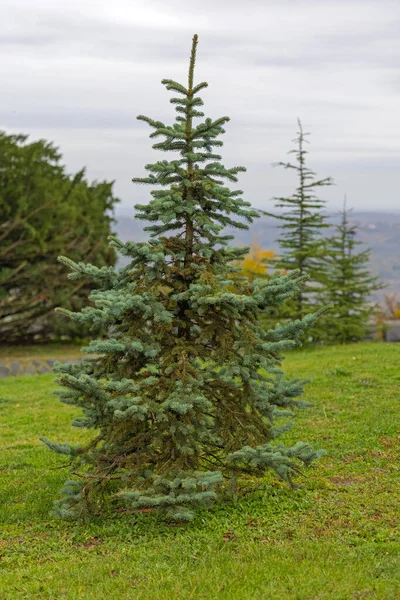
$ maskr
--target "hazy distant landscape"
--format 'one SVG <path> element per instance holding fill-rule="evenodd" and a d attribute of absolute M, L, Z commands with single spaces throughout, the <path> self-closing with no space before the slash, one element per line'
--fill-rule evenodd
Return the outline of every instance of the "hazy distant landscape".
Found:
<path fill-rule="evenodd" d="M 396 292 L 400 294 L 400 212 L 367 212 L 355 211 L 350 214 L 350 220 L 359 226 L 358 239 L 371 249 L 371 270 L 374 275 L 378 275 L 388 287 L 377 294 L 377 298 L 381 299 L 384 293 Z M 256 241 L 265 248 L 277 249 L 276 241 L 280 232 L 276 226 L 277 221 L 270 217 L 261 217 L 251 227 L 249 231 L 234 230 L 235 240 L 238 245 L 246 245 Z M 146 223 L 133 219 L 133 213 L 122 213 L 117 215 L 116 232 L 123 241 L 130 239 L 136 241 L 144 241 L 148 236 L 142 231 Z M 337 221 L 337 213 L 331 213 L 330 220 L 333 224 Z M 126 264 L 127 260 L 124 258 L 119 261 L 118 266 Z"/>

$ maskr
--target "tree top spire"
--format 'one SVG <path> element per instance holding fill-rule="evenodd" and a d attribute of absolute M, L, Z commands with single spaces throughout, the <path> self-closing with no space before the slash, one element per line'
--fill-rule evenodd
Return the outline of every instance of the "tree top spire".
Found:
<path fill-rule="evenodd" d="M 192 92 L 194 79 L 194 72 L 196 57 L 197 48 L 198 40 L 198 35 L 194 34 L 192 41 L 191 55 L 190 58 L 189 74 L 188 81 L 189 93 Z"/>

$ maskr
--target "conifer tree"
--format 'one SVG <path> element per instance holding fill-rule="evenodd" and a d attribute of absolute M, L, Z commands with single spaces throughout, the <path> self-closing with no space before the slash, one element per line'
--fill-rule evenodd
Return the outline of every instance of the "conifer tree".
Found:
<path fill-rule="evenodd" d="M 345 343 L 358 341 L 364 337 L 371 325 L 370 320 L 377 308 L 370 300 L 371 293 L 384 287 L 379 282 L 378 278 L 371 275 L 368 265 L 370 258 L 370 250 L 366 249 L 357 252 L 358 247 L 363 244 L 357 238 L 357 226 L 349 222 L 349 211 L 346 206 L 345 200 L 340 222 L 336 227 L 336 235 L 327 239 L 324 260 L 327 277 L 324 289 L 319 295 L 319 300 L 331 304 L 332 308 L 321 320 L 319 330 L 322 341 L 333 343 Z"/>
<path fill-rule="evenodd" d="M 280 213 L 274 214 L 262 211 L 267 215 L 274 217 L 283 223 L 278 227 L 281 231 L 278 240 L 279 249 L 275 266 L 280 270 L 287 271 L 298 270 L 301 275 L 308 274 L 310 283 L 302 287 L 298 295 L 278 311 L 279 316 L 284 317 L 303 318 L 315 305 L 315 292 L 325 280 L 321 264 L 321 258 L 323 254 L 323 231 L 328 225 L 323 210 L 325 202 L 316 195 L 319 188 L 332 185 L 334 181 L 329 177 L 319 179 L 314 171 L 307 166 L 306 160 L 308 152 L 305 148 L 308 134 L 303 132 L 301 121 L 298 120 L 298 135 L 293 141 L 297 146 L 288 153 L 295 155 L 295 162 L 279 162 L 274 164 L 295 172 L 298 180 L 297 187 L 291 196 L 274 198 L 276 208 L 285 209 Z"/>
<path fill-rule="evenodd" d="M 93 341 L 84 349 L 88 356 L 79 364 L 57 364 L 60 401 L 80 407 L 84 414 L 72 423 L 76 426 L 96 430 L 97 434 L 84 448 L 42 440 L 54 451 L 69 456 L 75 478 L 67 481 L 58 505 L 58 514 L 68 519 L 103 510 L 108 497 L 113 505 L 125 502 L 133 509 L 150 507 L 178 520 L 191 519 L 194 507 L 209 504 L 228 488 L 234 490 L 237 477 L 243 473 L 260 474 L 270 468 L 289 484 L 301 464 L 307 465 L 320 455 L 303 441 L 290 446 L 273 442 L 284 427 L 276 427 L 276 419 L 305 404 L 299 399 L 305 382 L 299 379 L 285 380 L 281 366 L 282 352 L 298 345 L 301 335 L 323 311 L 265 332 L 260 326 L 257 315 L 268 306 L 278 305 L 299 290 L 306 278 L 296 271 L 272 281 L 236 279 L 233 291 L 231 276 L 249 249 L 228 246 L 233 236 L 220 234 L 226 226 L 246 228 L 258 214 L 237 190 L 230 190 L 223 181 L 235 182 L 243 167 L 224 167 L 214 149 L 223 143 L 218 139 L 229 117 L 202 119 L 200 92 L 208 83 L 194 83 L 197 36 L 193 38 L 187 86 L 168 79 L 161 82 L 176 95 L 171 100 L 178 114 L 172 126 L 144 116 L 137 117 L 152 128 L 151 138 L 161 138 L 152 148 L 177 154 L 176 160 L 162 160 L 146 166 L 148 175 L 133 182 L 155 186 L 150 203 L 136 206 L 136 217 L 149 221 L 150 241 L 123 243 L 113 236 L 109 244 L 131 260 L 128 265 L 116 272 L 111 268 L 76 263 L 62 256 L 59 260 L 71 269 L 70 279 L 90 276 L 99 286 L 90 296 L 95 305 L 76 313 L 59 310 L 79 323 L 104 324 L 108 339 Z"/>

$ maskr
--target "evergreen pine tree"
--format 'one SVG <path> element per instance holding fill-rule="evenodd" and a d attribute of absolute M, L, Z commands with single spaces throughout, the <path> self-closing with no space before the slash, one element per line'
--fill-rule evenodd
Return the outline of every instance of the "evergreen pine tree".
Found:
<path fill-rule="evenodd" d="M 367 249 L 357 252 L 358 247 L 363 243 L 356 239 L 358 226 L 350 223 L 348 217 L 349 211 L 346 206 L 345 200 L 340 222 L 336 227 L 336 235 L 326 240 L 326 253 L 324 257 L 325 269 L 327 276 L 325 287 L 319 296 L 319 300 L 331 304 L 332 308 L 321 320 L 319 330 L 323 341 L 333 343 L 344 343 L 358 341 L 364 337 L 371 325 L 370 320 L 377 308 L 369 301 L 372 293 L 384 287 L 379 282 L 377 277 L 372 277 L 368 266 L 371 251 Z"/>
<path fill-rule="evenodd" d="M 291 196 L 274 198 L 276 208 L 284 209 L 282 213 L 274 214 L 262 211 L 267 215 L 274 217 L 283 223 L 278 227 L 281 230 L 278 241 L 279 250 L 275 265 L 279 270 L 287 271 L 298 270 L 301 275 L 308 274 L 310 283 L 302 287 L 298 295 L 276 312 L 281 317 L 288 317 L 302 319 L 315 305 L 315 292 L 325 281 L 320 259 L 323 255 L 323 241 L 322 234 L 324 229 L 329 226 L 322 211 L 326 202 L 317 197 L 316 193 L 320 187 L 333 185 L 333 180 L 329 177 L 318 179 L 315 172 L 307 166 L 306 161 L 308 151 L 304 148 L 309 134 L 303 132 L 301 121 L 298 119 L 298 134 L 294 141 L 296 147 L 288 153 L 295 155 L 295 162 L 279 162 L 274 165 L 295 171 L 299 183 Z"/>
<path fill-rule="evenodd" d="M 272 281 L 237 279 L 233 290 L 231 276 L 249 249 L 228 246 L 233 236 L 220 234 L 226 226 L 246 228 L 259 213 L 242 199 L 242 191 L 231 191 L 223 182 L 236 180 L 243 167 L 224 168 L 213 148 L 223 145 L 219 137 L 228 118 L 206 119 L 195 125 L 195 118 L 202 118 L 200 92 L 208 83 L 193 84 L 197 39 L 194 35 L 187 86 L 168 79 L 162 83 L 175 94 L 176 122 L 169 126 L 145 116 L 138 117 L 152 128 L 151 138 L 162 138 L 153 148 L 177 153 L 177 159 L 147 165 L 148 176 L 132 181 L 155 186 L 150 203 L 136 206 L 137 218 L 149 221 L 150 241 L 141 243 L 123 243 L 113 236 L 109 244 L 131 260 L 128 265 L 116 272 L 111 268 L 76 263 L 62 256 L 59 260 L 71 269 L 70 279 L 91 276 L 99 288 L 89 296 L 95 305 L 76 313 L 59 309 L 77 322 L 106 325 L 107 339 L 92 342 L 84 349 L 88 355 L 81 364 L 58 364 L 56 370 L 62 390 L 57 392 L 63 402 L 81 407 L 83 414 L 72 425 L 97 430 L 97 435 L 84 448 L 42 440 L 54 451 L 69 456 L 75 478 L 66 482 L 57 511 L 64 518 L 82 517 L 87 511 L 103 511 L 105 498 L 112 498 L 112 503 L 126 502 L 133 509 L 152 507 L 177 520 L 191 519 L 194 506 L 207 505 L 228 488 L 232 490 L 240 473 L 260 474 L 271 468 L 289 484 L 301 464 L 307 465 L 320 454 L 303 441 L 289 447 L 273 441 L 286 426 L 276 427 L 275 420 L 304 405 L 297 397 L 302 393 L 304 381 L 283 379 L 281 353 L 298 345 L 301 334 L 313 324 L 322 311 L 266 332 L 259 326 L 258 314 L 268 306 L 278 305 L 299 290 L 306 277 L 295 271 Z"/>

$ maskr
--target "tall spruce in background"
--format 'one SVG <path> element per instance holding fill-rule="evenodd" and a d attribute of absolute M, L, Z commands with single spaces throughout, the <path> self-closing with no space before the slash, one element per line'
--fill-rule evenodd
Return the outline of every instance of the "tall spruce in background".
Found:
<path fill-rule="evenodd" d="M 191 519 L 194 507 L 209 504 L 242 473 L 260 474 L 271 468 L 289 484 L 301 463 L 307 465 L 320 454 L 301 441 L 290 447 L 272 442 L 283 429 L 275 426 L 275 419 L 305 404 L 296 398 L 302 393 L 304 380 L 285 380 L 280 365 L 282 352 L 298 345 L 301 334 L 314 323 L 319 313 L 265 332 L 259 325 L 258 314 L 268 306 L 276 306 L 297 292 L 305 277 L 295 272 L 271 281 L 236 279 L 233 290 L 231 275 L 249 248 L 233 248 L 228 245 L 233 236 L 220 234 L 226 226 L 246 228 L 259 213 L 242 199 L 242 191 L 231 191 L 223 182 L 236 180 L 243 167 L 224 168 L 214 150 L 229 118 L 205 119 L 195 125 L 195 118 L 202 118 L 200 92 L 208 83 L 193 84 L 197 39 L 194 35 L 187 86 L 165 79 L 162 84 L 175 93 L 176 122 L 171 126 L 144 116 L 137 117 L 153 129 L 150 138 L 162 138 L 153 148 L 177 153 L 177 159 L 147 165 L 148 176 L 132 180 L 157 187 L 149 204 L 135 206 L 137 218 L 149 221 L 150 241 L 141 243 L 126 242 L 111 237 L 110 245 L 131 259 L 129 265 L 116 272 L 111 268 L 76 263 L 62 256 L 59 260 L 71 269 L 70 280 L 90 275 L 99 287 L 89 296 L 96 305 L 75 313 L 59 309 L 79 323 L 105 324 L 109 339 L 91 342 L 84 350 L 89 355 L 80 365 L 57 364 L 58 381 L 64 389 L 57 392 L 63 402 L 80 407 L 85 414 L 72 423 L 98 432 L 84 448 L 42 440 L 53 450 L 70 458 L 75 479 L 67 481 L 57 510 L 62 517 L 73 518 L 104 509 L 104 498 L 111 496 L 113 505 L 124 502 L 134 509 L 149 507 L 166 511 L 170 518 L 180 520 Z"/>
<path fill-rule="evenodd" d="M 357 238 L 357 226 L 350 223 L 348 217 L 349 211 L 346 206 L 345 200 L 340 222 L 336 227 L 336 235 L 327 239 L 324 260 L 327 279 L 324 289 L 319 296 L 319 301 L 331 304 L 332 308 L 321 320 L 319 330 L 321 340 L 330 343 L 345 343 L 358 341 L 365 336 L 371 325 L 371 318 L 376 309 L 370 298 L 372 293 L 383 288 L 377 277 L 372 277 L 368 266 L 370 258 L 370 250 L 366 249 L 358 252 L 357 250 L 362 243 Z"/>
<path fill-rule="evenodd" d="M 274 217 L 283 223 L 279 227 L 280 231 L 278 241 L 279 248 L 277 252 L 278 256 L 275 265 L 279 270 L 287 271 L 298 270 L 301 275 L 307 274 L 309 278 L 309 283 L 301 288 L 300 293 L 276 313 L 281 317 L 302 318 L 315 307 L 315 292 L 325 280 L 322 270 L 321 261 L 323 254 L 323 231 L 327 227 L 326 218 L 322 211 L 326 203 L 316 195 L 319 188 L 332 185 L 334 181 L 329 177 L 318 179 L 315 172 L 307 166 L 306 161 L 308 152 L 305 148 L 306 138 L 309 134 L 304 132 L 300 120 L 298 120 L 298 135 L 293 141 L 297 147 L 288 153 L 295 155 L 295 162 L 279 162 L 274 165 L 295 171 L 298 181 L 296 189 L 291 196 L 274 198 L 276 208 L 284 209 L 281 213 L 273 214 L 263 211 L 266 215 Z"/>

